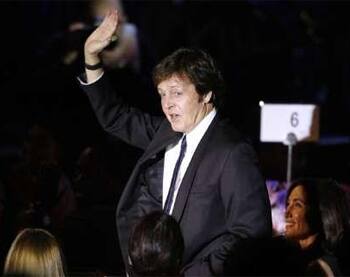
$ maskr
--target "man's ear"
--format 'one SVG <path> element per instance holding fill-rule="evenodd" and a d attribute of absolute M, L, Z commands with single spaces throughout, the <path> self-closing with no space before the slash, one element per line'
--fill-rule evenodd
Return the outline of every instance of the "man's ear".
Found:
<path fill-rule="evenodd" d="M 203 101 L 204 103 L 208 103 L 212 102 L 212 97 L 213 95 L 212 91 L 210 91 L 204 96 Z"/>

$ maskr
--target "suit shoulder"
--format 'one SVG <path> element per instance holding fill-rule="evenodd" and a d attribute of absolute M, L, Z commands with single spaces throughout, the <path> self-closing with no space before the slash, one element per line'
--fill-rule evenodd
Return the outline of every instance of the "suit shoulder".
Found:
<path fill-rule="evenodd" d="M 229 144 L 231 144 L 235 146 L 241 144 L 251 144 L 251 142 L 248 137 L 241 133 L 234 125 L 230 120 L 226 119 L 222 120 L 218 122 L 216 130 L 214 131 L 214 135 L 216 135 L 221 138 L 222 142 Z"/>
<path fill-rule="evenodd" d="M 253 144 L 249 138 L 243 134 L 232 124 L 230 120 L 223 119 L 225 120 L 220 120 L 213 130 L 212 135 L 212 144 L 215 148 L 214 152 L 224 155 L 230 154 L 231 157 L 249 157 L 249 159 L 257 160 L 257 155 L 255 150 Z"/>

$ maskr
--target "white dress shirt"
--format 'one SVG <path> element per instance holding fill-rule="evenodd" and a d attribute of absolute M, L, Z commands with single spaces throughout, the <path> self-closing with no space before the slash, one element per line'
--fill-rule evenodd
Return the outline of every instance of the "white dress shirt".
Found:
<path fill-rule="evenodd" d="M 175 184 L 175 189 L 174 193 L 173 202 L 170 210 L 170 214 L 172 213 L 177 194 L 179 190 L 182 180 L 191 161 L 194 153 L 197 147 L 208 128 L 214 118 L 216 114 L 215 108 L 207 115 L 206 115 L 194 129 L 188 133 L 186 135 L 187 146 L 185 155 L 180 166 L 180 167 Z M 180 153 L 182 137 L 179 141 L 173 144 L 168 146 L 166 150 L 164 160 L 163 183 L 162 203 L 163 209 L 168 194 L 175 165 Z"/>
<path fill-rule="evenodd" d="M 84 73 L 80 76 L 77 77 L 77 78 L 81 85 L 90 85 L 96 82 L 100 79 L 101 79 L 104 74 L 104 72 L 100 75 L 94 80 L 90 82 L 87 82 L 86 79 L 86 74 Z"/>

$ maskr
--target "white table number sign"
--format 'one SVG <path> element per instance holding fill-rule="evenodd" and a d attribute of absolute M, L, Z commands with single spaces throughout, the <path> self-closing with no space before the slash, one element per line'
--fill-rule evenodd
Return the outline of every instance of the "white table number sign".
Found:
<path fill-rule="evenodd" d="M 261 142 L 280 142 L 285 143 L 288 135 L 291 133 L 295 135 L 298 142 L 305 141 L 317 141 L 319 138 L 319 109 L 316 105 L 306 104 L 261 104 L 261 115 L 260 138 Z"/>

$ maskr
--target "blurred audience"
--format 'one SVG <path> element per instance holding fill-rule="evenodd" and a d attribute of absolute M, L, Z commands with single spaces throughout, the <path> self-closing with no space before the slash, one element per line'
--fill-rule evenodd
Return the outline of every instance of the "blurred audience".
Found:
<path fill-rule="evenodd" d="M 84 52 L 82 48 L 83 44 L 83 38 L 87 39 L 87 34 L 92 33 L 93 30 L 101 24 L 103 19 L 109 10 L 118 10 L 119 21 L 118 28 L 112 38 L 111 42 L 100 54 L 103 66 L 110 78 L 112 85 L 119 89 L 127 101 L 142 109 L 157 110 L 158 98 L 152 93 L 149 92 L 154 90 L 150 76 L 151 70 L 150 65 L 152 58 L 149 58 L 150 49 L 146 42 L 147 40 L 139 31 L 137 26 L 129 21 L 122 0 L 88 0 L 88 20 L 85 22 L 73 22 L 69 27 L 68 37 L 72 36 L 77 38 L 69 41 L 75 41 L 79 47 L 71 47 L 71 50 L 66 51 L 63 60 L 69 63 L 63 62 L 67 65 L 73 64 L 73 68 L 80 64 L 80 70 L 84 67 L 81 55 Z"/>
<path fill-rule="evenodd" d="M 184 243 L 181 231 L 179 226 L 175 219 L 169 215 L 168 215 L 160 211 L 145 215 L 134 228 L 129 240 L 130 272 L 130 276 L 180 276 L 180 272 L 184 247 Z"/>
<path fill-rule="evenodd" d="M 77 200 L 81 206 L 89 206 L 99 204 L 108 204 L 115 203 L 115 199 L 119 197 L 121 186 L 118 179 L 119 173 L 117 164 L 113 164 L 113 162 L 106 151 L 100 147 L 94 146 L 88 146 L 82 150 L 81 154 L 80 154 L 76 164 L 76 171 L 74 175 L 73 184 Z"/>
<path fill-rule="evenodd" d="M 69 180 L 63 169 L 61 162 L 61 157 L 62 153 L 59 144 L 55 139 L 51 132 L 46 128 L 36 125 L 30 129 L 28 138 L 25 143 L 23 161 L 16 165 L 8 180 L 7 187 L 7 223 L 13 234 L 26 227 L 37 227 L 50 228 L 54 230 L 58 230 L 62 228 L 66 217 L 76 209 L 76 200 Z"/>
<path fill-rule="evenodd" d="M 286 189 L 287 183 L 285 182 L 280 181 L 276 180 L 266 180 L 266 183 L 268 191 L 271 208 L 273 231 L 273 232 L 275 236 L 283 234 L 285 225 L 285 217 L 284 219 L 285 209 Z"/>
<path fill-rule="evenodd" d="M 24 229 L 16 237 L 11 246 L 5 261 L 4 274 L 6 276 L 29 276 L 27 277 L 36 276 L 65 276 L 65 271 L 62 252 L 58 243 L 53 235 L 44 229 Z"/>
<path fill-rule="evenodd" d="M 64 249 L 66 249 L 66 258 L 68 267 L 73 271 L 69 273 L 75 274 L 77 270 L 86 274 L 93 269 L 97 269 L 107 275 L 120 275 L 122 259 L 119 253 L 119 247 L 116 234 L 114 221 L 116 205 L 116 201 L 119 197 L 122 186 L 119 179 L 120 170 L 119 157 L 112 159 L 111 153 L 115 154 L 111 149 L 107 149 L 101 145 L 93 144 L 82 149 L 76 162 L 72 182 L 77 202 L 77 208 L 65 221 L 64 231 L 62 234 Z"/>
<path fill-rule="evenodd" d="M 114 38 L 114 42 L 101 53 L 101 57 L 105 68 L 112 69 L 119 69 L 127 67 L 133 71 L 138 72 L 140 68 L 139 52 L 138 31 L 136 25 L 129 22 L 124 10 L 121 0 L 89 0 L 88 5 L 88 18 L 87 22 L 74 22 L 69 25 L 68 29 L 71 34 L 76 34 L 77 37 L 81 37 L 81 33 L 91 32 L 95 28 L 101 24 L 102 20 L 109 10 L 114 9 L 118 9 L 120 20 L 120 24 Z M 71 51 L 67 51 L 63 59 L 65 64 L 69 64 L 75 61 L 79 54 L 79 50 L 75 46 Z M 80 39 L 78 44 L 82 45 L 82 41 Z"/>
<path fill-rule="evenodd" d="M 134 71 L 138 72 L 140 64 L 139 57 L 139 50 L 137 28 L 135 25 L 127 21 L 127 17 L 124 10 L 121 0 L 91 0 L 91 11 L 95 26 L 99 26 L 104 17 L 110 9 L 117 9 L 119 13 L 120 23 L 115 39 L 117 39 L 108 48 L 103 51 L 101 56 L 104 66 L 108 68 L 122 68 L 127 66 L 131 67 Z"/>

